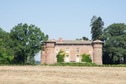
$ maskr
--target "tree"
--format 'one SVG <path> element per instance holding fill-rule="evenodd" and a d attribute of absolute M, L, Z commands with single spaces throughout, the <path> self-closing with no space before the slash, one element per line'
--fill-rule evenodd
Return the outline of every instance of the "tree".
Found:
<path fill-rule="evenodd" d="M 104 41 L 103 56 L 103 62 L 106 63 L 116 63 L 114 64 L 122 63 L 126 63 L 126 25 L 123 23 L 115 23 L 107 27 L 104 31 Z"/>
<path fill-rule="evenodd" d="M 9 33 L 5 32 L 1 27 L 0 30 L 0 63 L 3 64 L 8 64 L 12 63 L 13 58 L 14 56 L 13 57 L 13 52 L 11 48 L 10 47 L 10 43 L 11 43 L 9 35 Z"/>
<path fill-rule="evenodd" d="M 91 26 L 90 24 L 91 28 L 92 40 L 98 40 L 96 39 L 102 40 L 102 32 L 104 24 L 104 22 L 103 22 L 101 17 L 98 17 L 98 18 L 95 16 L 93 16 L 91 20 Z"/>
<path fill-rule="evenodd" d="M 75 40 L 89 40 L 87 37 L 83 36 L 83 37 L 79 39 L 78 38 Z"/>
<path fill-rule="evenodd" d="M 10 36 L 13 41 L 12 45 L 11 43 L 11 48 L 13 49 L 14 53 L 14 63 L 34 63 L 34 57 L 42 48 L 42 44 L 48 39 L 48 35 L 46 35 L 42 32 L 41 32 L 40 28 L 39 28 L 34 25 L 30 25 L 19 23 L 21 24 L 19 24 L 12 29 L 10 33 Z"/>
<path fill-rule="evenodd" d="M 90 40 L 88 38 L 84 36 L 84 37 L 81 38 L 84 40 Z"/>

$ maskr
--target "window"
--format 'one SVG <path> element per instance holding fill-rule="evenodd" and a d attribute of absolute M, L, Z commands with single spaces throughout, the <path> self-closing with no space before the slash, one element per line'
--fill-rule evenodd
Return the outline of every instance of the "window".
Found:
<path fill-rule="evenodd" d="M 79 55 L 76 56 L 79 57 Z"/>
<path fill-rule="evenodd" d="M 76 48 L 76 53 L 79 53 L 80 51 L 80 49 L 78 48 Z"/>
<path fill-rule="evenodd" d="M 89 50 L 89 54 L 93 53 L 92 52 L 90 48 Z"/>
<path fill-rule="evenodd" d="M 80 62 L 80 55 L 76 55 L 76 62 Z"/>
<path fill-rule="evenodd" d="M 59 49 L 57 47 L 56 52 L 57 55 L 59 53 Z"/>
<path fill-rule="evenodd" d="M 69 53 L 69 48 L 66 48 L 66 53 Z"/>
<path fill-rule="evenodd" d="M 69 62 L 69 55 L 66 55 L 65 60 L 65 62 Z"/>
<path fill-rule="evenodd" d="M 69 55 L 66 55 L 66 57 L 69 57 Z"/>

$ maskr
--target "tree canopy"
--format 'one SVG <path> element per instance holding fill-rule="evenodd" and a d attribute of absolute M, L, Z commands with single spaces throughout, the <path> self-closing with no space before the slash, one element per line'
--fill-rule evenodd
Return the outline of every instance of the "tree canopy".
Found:
<path fill-rule="evenodd" d="M 107 27 L 104 31 L 104 43 L 105 41 L 104 46 L 104 58 L 103 56 L 104 60 L 104 63 L 117 63 L 115 64 L 120 63 L 126 63 L 126 25 L 123 23 L 115 23 Z"/>
<path fill-rule="evenodd" d="M 13 52 L 9 45 L 10 45 L 11 41 L 10 40 L 9 33 L 5 32 L 1 27 L 0 30 L 0 63 L 8 64 L 9 62 L 9 64 L 12 63 L 13 57 Z"/>
<path fill-rule="evenodd" d="M 42 48 L 43 43 L 48 39 L 48 35 L 46 35 L 39 29 L 41 28 L 39 28 L 34 25 L 30 25 L 19 23 L 21 24 L 16 25 L 10 32 L 11 33 L 5 32 L 1 27 L 0 30 L 0 65 L 1 63 L 4 64 L 11 64 L 9 63 L 19 64 L 19 63 L 21 64 L 30 63 L 30 64 L 35 62 L 34 57 Z"/>
<path fill-rule="evenodd" d="M 35 62 L 34 57 L 43 47 L 44 42 L 48 40 L 48 35 L 45 35 L 39 28 L 34 25 L 30 24 L 32 25 L 24 24 L 21 23 L 12 28 L 12 29 L 9 33 L 0 28 L 0 64 L 12 64 L 10 63 L 19 64 L 19 63 L 22 64 L 30 63 L 30 64 Z M 92 40 L 96 40 L 98 39 L 104 41 L 103 50 L 103 63 L 106 64 L 115 64 L 126 63 L 126 24 L 122 23 L 115 23 L 110 25 L 106 28 L 103 30 L 104 23 L 100 17 L 93 16 L 93 17 L 91 20 L 91 28 Z M 58 58 L 58 62 L 64 61 L 63 60 L 63 55 L 61 51 L 60 51 L 57 56 Z M 75 40 L 88 40 L 88 38 L 87 37 L 84 37 L 80 38 Z"/>
<path fill-rule="evenodd" d="M 95 16 L 93 16 L 91 20 L 91 26 L 90 24 L 91 28 L 92 40 L 102 40 L 102 32 L 104 24 L 104 22 L 103 22 L 101 17 L 98 17 L 98 18 Z"/>
<path fill-rule="evenodd" d="M 14 51 L 14 62 L 17 63 L 34 63 L 34 58 L 35 54 L 36 54 L 41 50 L 42 46 L 42 45 L 48 38 L 47 34 L 46 36 L 43 32 L 41 32 L 40 28 L 39 28 L 34 25 L 30 25 L 19 23 L 21 24 L 19 24 L 12 29 L 10 33 L 10 37 L 13 41 L 12 45 L 11 46 L 11 47 Z"/>
<path fill-rule="evenodd" d="M 90 40 L 86 37 L 84 36 L 82 38 L 78 38 L 75 40 Z"/>

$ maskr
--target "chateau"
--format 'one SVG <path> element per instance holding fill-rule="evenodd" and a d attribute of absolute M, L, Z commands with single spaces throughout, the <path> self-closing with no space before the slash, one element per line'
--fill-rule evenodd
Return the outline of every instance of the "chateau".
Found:
<path fill-rule="evenodd" d="M 57 63 L 57 55 L 60 50 L 61 50 L 65 52 L 64 62 L 81 62 L 82 56 L 80 55 L 85 54 L 89 54 L 91 59 L 92 59 L 92 62 L 96 64 L 101 65 L 102 63 L 102 44 L 103 42 L 99 40 L 92 41 L 88 40 L 64 40 L 61 38 L 58 39 L 60 40 L 49 40 L 45 43 L 44 48 L 41 54 L 41 64 L 52 64 Z"/>

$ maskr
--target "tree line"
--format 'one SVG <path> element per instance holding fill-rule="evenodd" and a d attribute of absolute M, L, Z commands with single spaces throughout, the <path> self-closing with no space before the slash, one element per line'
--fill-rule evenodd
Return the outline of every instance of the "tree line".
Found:
<path fill-rule="evenodd" d="M 35 27 L 37 26 L 30 24 L 32 25 L 24 24 L 21 23 L 19 24 L 12 28 L 12 29 L 9 33 L 5 31 L 1 28 L 0 29 L 0 64 L 34 64 L 35 62 L 34 56 L 42 49 L 42 46 L 45 41 L 47 41 L 48 37 L 48 35 L 46 35 L 39 29 L 41 28 Z"/>
<path fill-rule="evenodd" d="M 45 35 L 37 26 L 30 24 L 32 25 L 24 24 L 21 23 L 13 27 L 9 33 L 0 28 L 0 64 L 34 64 L 35 62 L 34 56 L 44 47 L 41 46 L 45 43 L 44 42 L 48 40 L 48 35 Z M 104 22 L 101 17 L 99 17 L 93 16 L 91 20 L 91 25 L 90 23 L 91 28 L 92 40 L 96 40 L 98 39 L 103 41 L 104 42 L 103 47 L 103 63 L 106 64 L 122 64 L 126 63 L 126 24 L 124 23 L 114 23 L 105 28 L 104 26 Z M 84 37 L 75 40 L 81 40 L 81 39 L 85 40 L 89 40 L 88 38 L 84 36 Z"/>
<path fill-rule="evenodd" d="M 126 24 L 122 23 L 114 23 L 105 28 L 103 27 L 104 25 L 104 23 L 101 17 L 92 16 L 94 17 L 91 20 L 91 26 L 90 24 L 91 28 L 92 40 L 96 40 L 98 39 L 103 41 L 104 42 L 103 47 L 103 63 L 106 64 L 122 64 L 126 63 Z"/>

